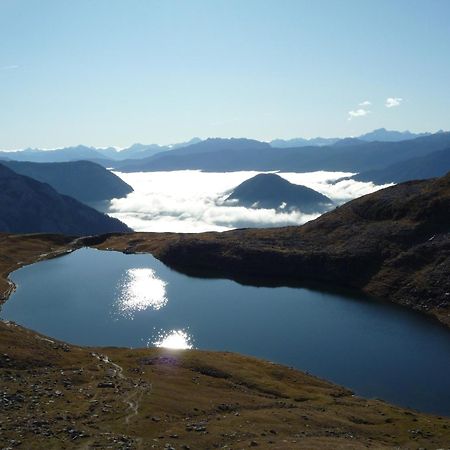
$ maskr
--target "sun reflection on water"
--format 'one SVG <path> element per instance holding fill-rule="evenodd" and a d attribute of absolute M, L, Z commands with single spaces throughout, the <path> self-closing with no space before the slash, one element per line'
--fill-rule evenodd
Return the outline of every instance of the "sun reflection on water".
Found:
<path fill-rule="evenodd" d="M 158 277 L 153 269 L 149 268 L 135 268 L 127 270 L 126 274 L 120 284 L 117 305 L 121 314 L 132 317 L 134 313 L 148 309 L 158 310 L 162 308 L 167 304 L 168 300 L 166 293 L 166 289 L 167 283 Z"/>
<path fill-rule="evenodd" d="M 177 330 L 172 330 L 165 332 L 160 333 L 157 339 L 151 343 L 153 346 L 170 349 L 189 349 L 193 348 L 192 336 L 188 334 L 185 330 L 179 329 Z"/>

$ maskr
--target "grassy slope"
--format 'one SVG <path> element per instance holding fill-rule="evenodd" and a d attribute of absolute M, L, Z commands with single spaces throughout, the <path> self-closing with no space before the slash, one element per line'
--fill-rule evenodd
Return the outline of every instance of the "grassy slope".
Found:
<path fill-rule="evenodd" d="M 14 324 L 0 322 L 0 442 L 4 448 L 12 444 L 11 440 L 22 442 L 21 448 L 33 449 L 92 448 L 163 448 L 168 443 L 175 448 L 205 449 L 218 447 L 245 448 L 258 444 L 259 448 L 394 448 L 445 447 L 450 441 L 450 420 L 417 413 L 380 402 L 353 397 L 350 391 L 292 369 L 236 354 L 193 351 L 176 352 L 156 349 L 82 348 L 55 341 Z M 4 276 L 21 265 L 48 257 L 50 252 L 63 252 L 69 248 L 69 239 L 52 236 L 12 236 L 0 235 L 0 256 L 1 290 L 4 294 L 9 288 Z M 179 236 L 169 234 L 151 235 L 147 242 L 148 249 L 156 253 Z M 113 383 L 115 387 L 99 387 L 99 383 Z"/>

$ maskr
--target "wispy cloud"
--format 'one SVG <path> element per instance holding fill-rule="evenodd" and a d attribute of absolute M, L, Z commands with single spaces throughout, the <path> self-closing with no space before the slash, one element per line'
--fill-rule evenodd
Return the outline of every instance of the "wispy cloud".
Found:
<path fill-rule="evenodd" d="M 0 66 L 0 71 L 5 71 L 18 69 L 21 66 L 17 65 L 7 65 L 5 66 Z"/>
<path fill-rule="evenodd" d="M 396 107 L 400 105 L 402 103 L 403 99 L 398 97 L 388 97 L 385 102 L 385 106 L 388 108 Z"/>
<path fill-rule="evenodd" d="M 372 102 L 368 100 L 366 100 L 364 101 L 358 104 L 360 105 L 358 106 L 362 106 L 363 107 L 372 105 Z"/>
<path fill-rule="evenodd" d="M 363 117 L 368 115 L 372 111 L 362 108 L 357 108 L 359 109 L 352 110 L 348 112 L 348 120 L 352 120 L 354 118 Z"/>

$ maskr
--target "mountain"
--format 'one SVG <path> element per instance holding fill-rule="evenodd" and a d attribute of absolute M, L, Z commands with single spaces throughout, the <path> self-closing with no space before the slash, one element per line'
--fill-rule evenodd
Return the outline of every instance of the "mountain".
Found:
<path fill-rule="evenodd" d="M 235 150 L 242 151 L 242 152 L 254 150 L 267 149 L 271 146 L 267 143 L 255 140 L 243 138 L 232 138 L 228 139 L 218 138 L 209 138 L 207 139 L 188 146 L 179 147 L 170 151 L 171 152 L 163 156 L 186 155 L 208 153 L 223 152 Z"/>
<path fill-rule="evenodd" d="M 52 150 L 28 149 L 9 152 L 0 152 L 2 157 L 12 160 L 36 162 L 63 162 L 81 160 L 98 160 L 105 159 L 105 156 L 94 148 L 81 145 L 74 147 L 69 147 L 60 149 Z"/>
<path fill-rule="evenodd" d="M 375 141 L 388 142 L 396 142 L 406 140 L 414 139 L 418 137 L 427 136 L 432 133 L 412 133 L 408 131 L 403 132 L 391 130 L 387 130 L 384 128 L 373 130 L 373 131 L 356 137 L 357 140 L 371 142 Z M 313 146 L 321 146 L 332 145 L 342 140 L 342 138 L 324 138 L 318 137 L 309 139 L 301 138 L 295 138 L 286 140 L 280 139 L 276 139 L 270 142 L 272 147 L 281 148 Z"/>
<path fill-rule="evenodd" d="M 281 139 L 277 139 L 270 141 L 270 145 L 275 148 L 289 148 L 294 147 L 317 146 L 321 146 L 332 145 L 341 139 L 339 138 L 324 138 L 318 137 L 316 138 L 312 138 L 308 139 L 302 138 L 294 138 L 285 140 Z"/>
<path fill-rule="evenodd" d="M 137 143 L 125 149 L 118 151 L 113 155 L 109 156 L 116 160 L 133 159 L 139 159 L 151 156 L 157 153 L 169 150 L 171 148 L 164 146 L 160 146 L 156 144 L 145 145 L 143 144 Z"/>
<path fill-rule="evenodd" d="M 10 160 L 34 162 L 64 162 L 80 160 L 86 160 L 96 162 L 106 167 L 110 167 L 113 161 L 119 161 L 127 159 L 139 159 L 147 157 L 163 152 L 180 148 L 201 142 L 200 138 L 192 138 L 190 141 L 163 146 L 155 144 L 146 145 L 142 144 L 134 144 L 128 148 L 122 150 L 118 150 L 113 147 L 101 148 L 89 147 L 81 145 L 52 150 L 33 149 L 29 149 L 14 151 L 0 151 L 0 160 Z"/>
<path fill-rule="evenodd" d="M 138 143 L 134 144 L 129 147 L 122 150 L 110 149 L 95 149 L 106 157 L 111 159 L 120 161 L 128 159 L 140 159 L 149 157 L 159 153 L 181 148 L 201 142 L 201 138 L 192 138 L 190 141 L 163 146 L 156 144 L 151 144 L 147 145 Z"/>
<path fill-rule="evenodd" d="M 205 157 L 206 165 L 211 158 L 214 165 L 223 158 L 227 159 L 236 152 L 238 157 L 245 158 L 246 155 L 257 156 L 261 150 L 273 150 L 268 143 L 258 141 L 249 139 L 239 138 L 224 139 L 220 138 L 208 138 L 206 140 L 187 146 L 156 154 L 151 157 L 137 160 L 127 160 L 116 163 L 114 167 L 118 170 L 127 172 L 161 170 L 193 169 L 197 169 L 204 155 L 208 155 Z"/>
<path fill-rule="evenodd" d="M 0 163 L 0 231 L 16 233 L 57 233 L 71 235 L 86 235 L 116 232 L 128 232 L 132 230 L 118 220 L 102 214 L 72 198 L 58 193 L 50 186 L 28 177 L 20 175 Z"/>
<path fill-rule="evenodd" d="M 248 140 L 215 140 L 209 145 L 209 140 L 175 151 L 160 153 L 152 157 L 139 160 L 118 162 L 114 165 L 115 169 L 126 172 L 141 171 L 163 171 L 191 169 L 218 172 L 246 170 L 295 172 L 306 172 L 319 170 L 359 172 L 384 168 L 388 165 L 412 158 L 424 156 L 431 152 L 445 149 L 450 146 L 450 133 L 444 132 L 409 140 L 397 142 L 366 142 L 355 139 L 345 140 L 330 146 L 317 147 L 283 148 L 272 148 L 267 143 L 252 141 L 250 146 Z"/>
<path fill-rule="evenodd" d="M 412 133 L 409 131 L 403 131 L 403 132 L 391 130 L 387 130 L 384 128 L 380 128 L 368 133 L 362 135 L 357 138 L 360 140 L 367 141 L 371 142 L 372 141 L 395 142 L 414 139 L 418 137 L 428 136 L 432 133 Z"/>
<path fill-rule="evenodd" d="M 285 210 L 298 209 L 304 212 L 316 212 L 323 211 L 326 207 L 331 205 L 332 201 L 327 197 L 307 187 L 299 185 L 293 184 L 276 174 L 259 174 L 238 185 L 228 197 L 227 200 L 237 200 L 236 205 L 242 205 L 247 207 L 266 208 L 271 208 Z"/>
<path fill-rule="evenodd" d="M 411 159 L 387 166 L 383 169 L 363 172 L 352 177 L 354 179 L 358 181 L 370 181 L 376 184 L 399 183 L 410 180 L 427 179 L 445 175 L 450 169 L 450 146 L 448 149 L 433 152 L 425 156 Z"/>
<path fill-rule="evenodd" d="M 41 163 L 10 161 L 5 161 L 1 163 L 19 174 L 27 176 L 48 184 L 61 194 L 70 196 L 82 202 L 94 202 L 124 197 L 134 191 L 131 187 L 114 174 L 98 164 L 88 161 L 80 161 L 56 163 Z"/>

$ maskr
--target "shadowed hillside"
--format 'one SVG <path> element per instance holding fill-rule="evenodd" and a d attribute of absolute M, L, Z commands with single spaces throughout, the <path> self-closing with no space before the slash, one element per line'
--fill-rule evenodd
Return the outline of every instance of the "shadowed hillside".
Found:
<path fill-rule="evenodd" d="M 46 183 L 53 187 L 59 193 L 70 196 L 82 202 L 93 202 L 124 197 L 134 190 L 118 177 L 103 167 L 95 163 L 88 161 L 79 161 L 55 163 L 37 163 L 29 162 L 9 161 L 2 164 L 19 174 L 33 178 L 43 183 Z"/>
<path fill-rule="evenodd" d="M 20 175 L 0 164 L 0 231 L 18 233 L 59 233 L 71 235 L 86 235 L 113 232 L 127 232 L 131 231 L 127 226 L 118 220 L 102 214 L 70 197 L 58 193 L 50 186 L 25 176 Z"/>
<path fill-rule="evenodd" d="M 376 184 L 398 183 L 406 181 L 432 178 L 445 175 L 450 169 L 450 146 L 449 148 L 431 153 L 425 156 L 411 159 L 397 163 L 381 169 L 363 172 L 352 177 L 354 179 L 358 181 L 371 181 Z"/>

